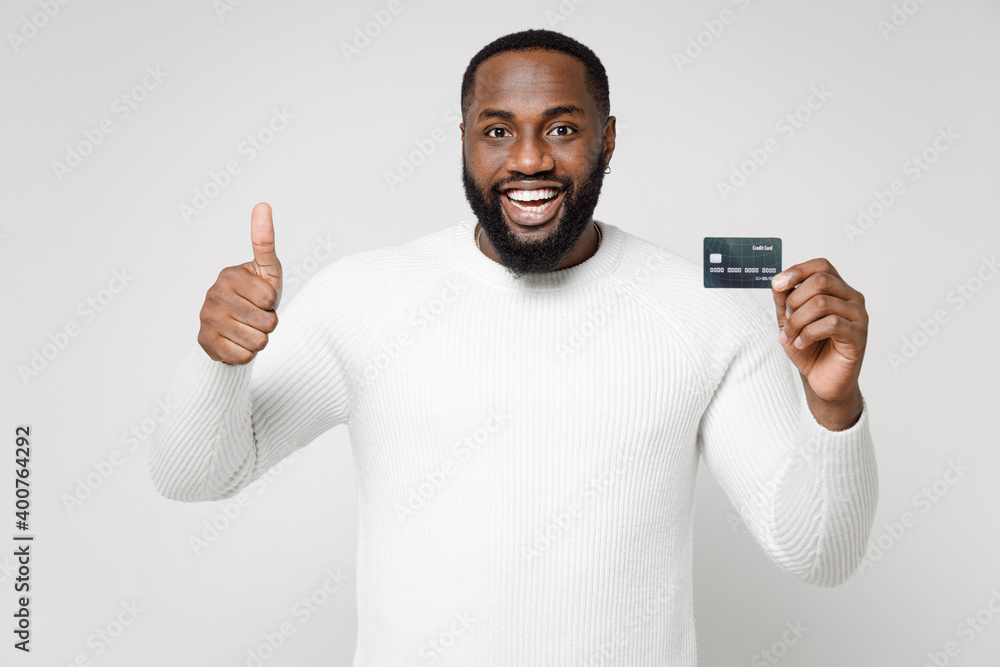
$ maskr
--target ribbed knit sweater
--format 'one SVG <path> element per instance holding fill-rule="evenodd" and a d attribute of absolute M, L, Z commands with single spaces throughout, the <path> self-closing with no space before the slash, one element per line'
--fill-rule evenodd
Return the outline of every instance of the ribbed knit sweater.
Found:
<path fill-rule="evenodd" d="M 807 583 L 834 587 L 849 578 L 862 558 L 874 515 L 879 485 L 866 401 L 859 421 L 844 431 L 829 431 L 816 421 L 796 388 L 797 372 L 779 344 L 775 317 L 744 291 L 703 288 L 701 267 L 603 221 L 603 241 L 594 255 L 574 267 L 516 278 L 476 248 L 471 218 L 402 244 L 345 255 L 320 270 L 280 312 L 267 347 L 243 367 L 214 361 L 196 344 L 164 389 L 177 408 L 151 440 L 150 473 L 161 495 L 186 502 L 230 498 L 294 451 L 336 425 L 346 423 L 353 452 L 359 500 L 356 586 L 358 628 L 354 667 L 428 665 L 545 667 L 605 665 L 693 667 L 696 663 L 692 581 L 692 518 L 696 471 L 702 458 L 760 545 L 777 565 Z M 315 471 L 317 485 L 330 472 Z"/>

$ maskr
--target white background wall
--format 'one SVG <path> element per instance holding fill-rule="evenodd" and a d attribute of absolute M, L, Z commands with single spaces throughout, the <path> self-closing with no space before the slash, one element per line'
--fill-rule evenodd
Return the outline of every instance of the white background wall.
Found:
<path fill-rule="evenodd" d="M 1000 646 L 1000 585 L 1000 494 L 996 426 L 1000 281 L 982 262 L 1000 251 L 997 192 L 1000 157 L 1000 5 L 993 1 L 693 2 L 400 2 L 401 11 L 357 54 L 341 51 L 387 3 L 379 0 L 345 3 L 248 0 L 226 12 L 210 0 L 140 3 L 111 0 L 67 3 L 48 19 L 37 1 L 13 0 L 1 5 L 0 262 L 5 292 L 2 399 L 0 599 L 3 665 L 241 665 L 286 620 L 296 631 L 265 665 L 349 665 L 354 643 L 355 486 L 346 427 L 326 433 L 247 493 L 248 504 L 230 521 L 222 503 L 181 504 L 158 497 L 146 472 L 147 444 L 162 386 L 196 338 L 200 303 L 221 268 L 250 260 L 249 213 L 258 200 L 273 205 L 279 258 L 307 275 L 346 254 L 410 240 L 471 215 L 461 191 L 456 109 L 462 73 L 473 53 L 495 37 L 529 27 L 555 27 L 594 48 L 609 72 L 619 142 L 596 216 L 698 263 L 703 235 L 781 236 L 787 265 L 825 255 L 866 298 L 872 323 L 861 385 L 870 406 L 882 490 L 868 564 L 836 590 L 808 587 L 773 566 L 733 518 L 732 507 L 706 471 L 699 478 L 696 521 L 696 607 L 701 665 L 771 664 L 759 653 L 778 642 L 779 664 L 808 667 L 922 665 L 954 641 L 947 665 L 996 665 Z M 27 656 L 12 650 L 14 427 L 32 426 L 33 652 Z M 723 198 L 717 185 L 770 137 L 780 146 L 736 192 Z M 187 222 L 179 210 L 231 159 L 241 170 Z M 266 126 L 275 108 L 295 116 L 252 161 L 238 146 Z M 393 189 L 384 177 L 437 130 L 445 140 Z M 791 136 L 775 124 L 806 101 L 815 86 L 832 94 Z M 306 618 L 295 605 L 340 569 L 348 582 Z M 848 229 L 898 179 L 896 200 L 866 228 Z M 36 374 L 20 375 L 66 326 L 78 326 Z M 53 166 L 102 127 L 100 142 L 68 172 Z M 133 601 L 142 611 L 110 644 L 98 639 Z M 780 646 L 787 622 L 809 628 L 794 645 Z M 680 67 L 675 60 L 701 32 L 702 52 Z M 716 37 L 705 26 L 726 9 L 731 20 Z M 926 150 L 935 163 L 916 173 L 906 163 Z M 116 270 L 131 276 L 117 294 L 107 290 Z M 148 67 L 165 73 L 159 82 L 141 91 Z M 949 127 L 954 139 L 938 154 L 934 138 Z M 119 97 L 144 97 L 125 117 Z M 203 533 L 207 521 L 225 526 L 211 541 Z M 87 310 L 86 299 L 103 299 L 100 312 Z M 968 469 L 959 478 L 946 473 L 952 463 Z"/>

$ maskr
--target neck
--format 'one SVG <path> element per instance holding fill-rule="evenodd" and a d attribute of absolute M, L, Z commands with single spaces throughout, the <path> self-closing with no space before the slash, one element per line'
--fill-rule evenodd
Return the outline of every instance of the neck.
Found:
<path fill-rule="evenodd" d="M 558 270 L 577 265 L 585 261 L 595 254 L 599 246 L 600 236 L 595 223 L 592 219 L 582 235 L 554 270 Z M 474 232 L 479 240 L 479 247 L 482 253 L 495 262 L 500 263 L 499 257 L 485 233 L 481 233 L 481 225 L 477 223 Z"/>

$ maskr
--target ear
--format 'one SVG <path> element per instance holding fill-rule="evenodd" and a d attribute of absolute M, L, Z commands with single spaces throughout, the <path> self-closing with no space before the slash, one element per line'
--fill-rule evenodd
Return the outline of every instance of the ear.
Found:
<path fill-rule="evenodd" d="M 603 150 L 606 162 L 610 163 L 615 148 L 616 136 L 616 116 L 609 116 L 605 123 L 603 131 Z"/>

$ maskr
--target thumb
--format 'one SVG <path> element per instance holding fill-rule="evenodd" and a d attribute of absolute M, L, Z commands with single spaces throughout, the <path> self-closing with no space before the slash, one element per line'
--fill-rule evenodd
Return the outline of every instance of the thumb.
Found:
<path fill-rule="evenodd" d="M 254 258 L 252 264 L 253 271 L 264 278 L 278 293 L 279 298 L 281 293 L 282 271 L 280 262 L 277 257 L 274 248 L 274 234 L 271 208 L 267 203 L 261 202 L 254 207 L 251 217 L 251 237 Z"/>

